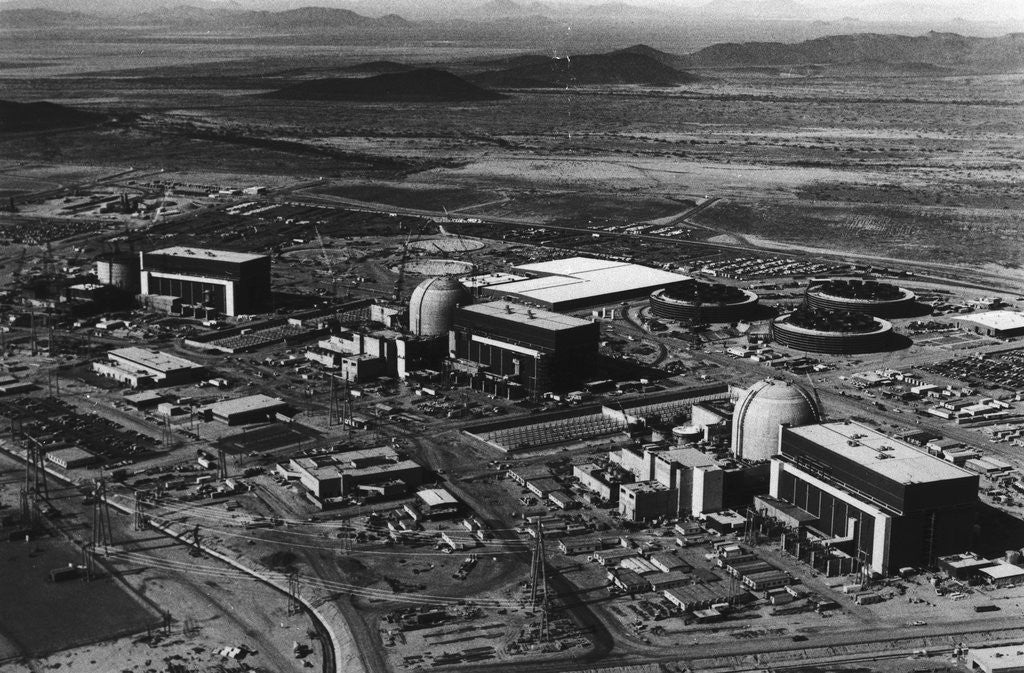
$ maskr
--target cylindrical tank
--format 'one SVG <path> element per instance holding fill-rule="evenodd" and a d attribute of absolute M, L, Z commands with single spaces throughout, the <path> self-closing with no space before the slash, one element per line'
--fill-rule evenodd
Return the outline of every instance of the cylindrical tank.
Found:
<path fill-rule="evenodd" d="M 672 434 L 676 444 L 681 445 L 695 443 L 701 439 L 703 434 L 701 429 L 695 426 L 689 425 L 673 427 Z"/>
<path fill-rule="evenodd" d="M 1007 550 L 1005 555 L 1005 559 L 1007 563 L 1014 565 L 1020 565 L 1022 561 L 1022 555 L 1020 551 L 1016 550 Z"/>

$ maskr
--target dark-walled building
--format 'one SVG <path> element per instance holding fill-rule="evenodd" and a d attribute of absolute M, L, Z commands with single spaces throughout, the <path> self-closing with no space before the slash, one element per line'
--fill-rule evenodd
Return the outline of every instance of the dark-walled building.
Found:
<path fill-rule="evenodd" d="M 150 252 L 140 252 L 140 285 L 142 294 L 179 298 L 183 313 L 192 308 L 189 314 L 206 315 L 209 311 L 230 316 L 265 312 L 270 308 L 270 256 L 238 252 L 176 246 Z"/>
<path fill-rule="evenodd" d="M 806 524 L 807 531 L 814 537 L 866 564 L 874 572 L 889 573 L 905 567 L 931 566 L 939 556 L 964 551 L 969 544 L 976 514 L 979 476 L 909 445 L 855 422 L 833 422 L 781 429 L 779 454 L 772 458 L 770 495 L 813 515 L 814 519 Z"/>
<path fill-rule="evenodd" d="M 494 302 L 459 308 L 455 311 L 453 328 L 450 334 L 450 350 L 457 367 L 474 375 L 474 382 L 486 390 L 499 392 L 503 385 L 513 384 L 525 393 L 533 393 L 573 386 L 586 378 L 598 353 L 599 327 L 597 323 L 540 309 L 532 309 L 504 302 Z"/>

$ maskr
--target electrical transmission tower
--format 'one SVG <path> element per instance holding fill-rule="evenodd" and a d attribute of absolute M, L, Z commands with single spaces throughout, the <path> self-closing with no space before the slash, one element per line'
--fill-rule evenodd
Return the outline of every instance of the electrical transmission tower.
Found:
<path fill-rule="evenodd" d="M 90 553 L 89 542 L 81 542 L 82 562 L 82 566 L 85 571 L 85 575 L 84 579 L 87 582 L 92 580 L 94 572 L 94 562 L 92 553 Z"/>
<path fill-rule="evenodd" d="M 193 530 L 193 540 L 189 554 L 194 557 L 198 557 L 202 555 L 201 544 L 201 534 L 200 527 L 197 523 Z"/>
<path fill-rule="evenodd" d="M 351 430 L 352 409 L 351 404 L 351 397 L 349 387 L 349 382 L 347 378 L 343 379 L 344 383 L 344 388 L 339 390 L 338 379 L 337 375 L 332 375 L 331 379 L 329 421 L 329 425 L 335 425 L 342 424 L 347 426 Z"/>
<path fill-rule="evenodd" d="M 287 612 L 290 616 L 302 613 L 302 605 L 300 599 L 300 586 L 298 574 L 295 570 L 288 574 L 288 603 Z"/>
<path fill-rule="evenodd" d="M 168 416 L 165 420 L 162 430 L 162 437 L 163 445 L 168 448 L 174 448 L 176 437 L 171 426 L 170 419 Z"/>
<path fill-rule="evenodd" d="M 531 593 L 530 598 L 531 606 L 535 608 L 539 607 L 541 612 L 540 639 L 545 642 L 550 639 L 549 610 L 550 606 L 546 573 L 546 567 L 543 529 L 543 525 L 538 516 L 535 541 L 531 565 Z"/>
<path fill-rule="evenodd" d="M 47 389 L 49 397 L 60 397 L 60 376 L 58 368 L 54 368 L 47 371 Z"/>
<path fill-rule="evenodd" d="M 146 525 L 146 520 L 142 510 L 142 504 L 139 496 L 139 492 L 135 491 L 134 495 L 133 518 L 133 528 L 137 531 L 141 531 L 145 529 Z"/>
<path fill-rule="evenodd" d="M 49 501 L 48 485 L 46 477 L 45 462 L 46 450 L 32 438 L 27 438 L 24 444 L 26 450 L 25 481 L 22 493 L 22 517 L 26 523 L 30 522 L 34 524 L 39 511 L 39 505 L 41 500 Z"/>
<path fill-rule="evenodd" d="M 22 521 L 23 524 L 28 525 L 31 523 L 32 515 L 33 510 L 30 505 L 29 493 L 24 487 L 20 489 L 19 497 L 20 495 L 20 506 Z"/>
<path fill-rule="evenodd" d="M 331 375 L 330 388 L 329 426 L 337 425 L 339 422 L 340 411 L 339 406 L 337 379 L 334 375 Z"/>
<path fill-rule="evenodd" d="M 93 497 L 92 520 L 92 531 L 91 548 L 94 555 L 100 546 L 103 546 L 104 554 L 108 553 L 108 547 L 113 545 L 109 505 L 106 499 L 106 488 L 104 478 L 96 479 Z"/>

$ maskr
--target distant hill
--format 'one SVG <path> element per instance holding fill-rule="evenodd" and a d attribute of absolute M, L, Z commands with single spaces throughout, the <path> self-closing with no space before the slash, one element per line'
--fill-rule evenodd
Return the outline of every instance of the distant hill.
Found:
<path fill-rule="evenodd" d="M 408 72 L 417 69 L 414 66 L 386 60 L 382 60 L 356 64 L 351 66 L 340 68 L 337 72 L 359 74 L 380 74 Z"/>
<path fill-rule="evenodd" d="M 97 7 L 92 0 L 81 0 L 82 8 L 88 8 L 89 13 L 61 11 L 50 8 L 9 8 L 10 3 L 0 4 L 0 27 L 25 29 L 61 26 L 75 27 L 109 25 L 111 13 L 127 24 L 189 27 L 210 30 L 300 31 L 309 33 L 354 30 L 390 32 L 407 29 L 416 25 L 397 15 L 389 14 L 374 18 L 345 9 L 312 6 L 282 11 L 245 10 L 231 2 L 210 2 L 183 4 L 165 4 L 161 2 L 140 2 L 115 13 L 113 8 L 122 4 L 121 0 L 112 1 L 105 7 Z"/>
<path fill-rule="evenodd" d="M 418 69 L 405 72 L 384 74 L 366 78 L 332 78 L 312 80 L 289 86 L 263 95 L 270 98 L 333 101 L 370 102 L 450 102 L 495 100 L 505 98 L 500 94 L 482 88 L 446 71 L 431 69 Z"/>
<path fill-rule="evenodd" d="M 99 25 L 102 21 L 97 17 L 76 12 L 61 11 L 37 8 L 35 9 L 6 9 L 0 10 L 0 27 L 11 29 L 30 28 L 37 28 L 66 26 L 70 27 L 88 25 Z"/>
<path fill-rule="evenodd" d="M 544 14 L 551 11 L 552 7 L 540 2 L 533 2 L 525 4 L 518 3 L 513 0 L 490 0 L 473 9 L 472 13 L 480 16 L 501 17 L 524 16 L 538 14 Z"/>
<path fill-rule="evenodd" d="M 469 78 L 473 82 L 486 86 L 498 88 L 519 88 L 564 87 L 574 84 L 587 85 L 612 85 L 635 84 L 655 86 L 672 86 L 696 81 L 700 78 L 692 74 L 668 66 L 646 54 L 621 51 L 606 54 L 582 55 L 560 58 L 549 58 L 543 62 L 531 62 L 511 68 L 481 72 Z"/>
<path fill-rule="evenodd" d="M 409 27 L 411 23 L 396 15 L 386 15 L 379 18 L 368 17 L 349 10 L 321 7 L 303 7 L 297 9 L 278 12 L 259 11 L 242 13 L 238 15 L 233 15 L 233 19 L 248 27 L 283 29 L 303 29 L 332 30 L 342 28 L 382 28 L 389 29 Z"/>
<path fill-rule="evenodd" d="M 41 130 L 101 123 L 106 118 L 102 115 L 48 102 L 20 103 L 0 100 L 0 133 Z"/>
<path fill-rule="evenodd" d="M 652 59 L 668 67 L 678 70 L 682 70 L 690 66 L 689 61 L 687 57 L 662 51 L 644 44 L 638 44 L 625 48 L 610 53 L 615 54 L 638 54 Z"/>
<path fill-rule="evenodd" d="M 727 43 L 713 45 L 684 57 L 689 67 L 745 67 L 749 66 L 825 64 L 842 65 L 857 64 L 885 66 L 886 70 L 898 65 L 917 71 L 948 69 L 983 71 L 1012 71 L 1024 67 L 1024 34 L 1014 34 L 993 38 L 969 37 L 951 33 L 930 32 L 921 36 L 889 35 L 868 33 L 832 36 L 791 44 L 771 42 Z"/>

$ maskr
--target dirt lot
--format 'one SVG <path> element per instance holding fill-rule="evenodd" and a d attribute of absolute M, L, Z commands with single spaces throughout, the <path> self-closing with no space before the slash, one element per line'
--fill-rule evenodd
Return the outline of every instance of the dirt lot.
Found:
<path fill-rule="evenodd" d="M 5 610 L 0 621 L 0 630 L 16 643 L 19 650 L 33 657 L 37 657 L 78 645 L 135 633 L 160 623 L 160 617 L 139 604 L 114 580 L 107 578 L 85 583 L 79 579 L 56 583 L 49 581 L 49 571 L 81 562 L 81 551 L 58 539 L 46 538 L 30 542 L 0 542 L 0 561 L 4 564 L 6 580 L 0 584 L 0 601 L 9 606 L 22 606 L 17 610 Z"/>

